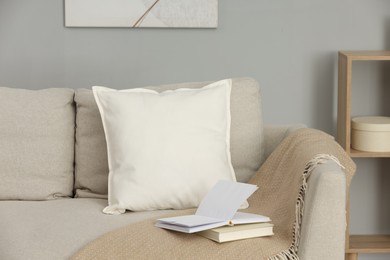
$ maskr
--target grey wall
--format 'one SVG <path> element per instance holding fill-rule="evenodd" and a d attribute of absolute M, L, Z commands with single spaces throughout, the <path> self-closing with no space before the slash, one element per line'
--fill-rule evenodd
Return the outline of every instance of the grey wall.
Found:
<path fill-rule="evenodd" d="M 386 0 L 219 0 L 219 29 L 135 29 L 113 28 L 64 28 L 63 0 L 0 0 L 0 85 L 34 89 L 50 87 L 89 87 L 95 84 L 118 88 L 140 87 L 146 85 L 187 81 L 210 80 L 241 76 L 252 76 L 261 82 L 264 104 L 264 115 L 266 124 L 282 124 L 300 122 L 333 134 L 336 126 L 337 50 L 373 50 L 390 49 L 390 1 Z M 359 169 L 352 186 L 351 199 L 352 231 L 356 233 L 390 232 L 390 206 L 386 207 L 390 198 L 390 162 L 386 159 L 358 159 Z M 367 63 L 354 66 L 354 114 L 377 112 L 390 114 L 388 102 L 389 68 L 388 64 Z M 389 255 L 369 255 L 359 259 L 388 259 Z"/>

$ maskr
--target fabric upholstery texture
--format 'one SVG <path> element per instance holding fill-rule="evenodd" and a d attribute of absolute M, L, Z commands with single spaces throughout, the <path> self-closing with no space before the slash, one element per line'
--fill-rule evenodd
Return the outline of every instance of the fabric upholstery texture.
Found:
<path fill-rule="evenodd" d="M 103 199 L 81 198 L 75 199 L 63 199 L 47 201 L 0 201 L 0 228 L 1 232 L 0 239 L 0 259 L 9 260 L 22 260 L 26 259 L 37 260 L 64 260 L 69 258 L 89 242 L 110 231 L 141 220 L 149 218 L 155 219 L 167 214 L 169 211 L 162 210 L 158 211 L 132 212 L 117 216 L 113 216 L 104 214 L 100 211 L 107 205 L 107 200 Z"/>
<path fill-rule="evenodd" d="M 346 193 L 338 192 L 344 190 L 347 184 L 346 177 L 335 162 L 328 162 L 315 169 L 308 180 L 308 188 L 306 193 L 305 208 L 300 238 L 300 250 L 298 252 L 300 259 L 344 259 L 345 247 L 345 240 L 346 218 L 345 214 L 346 202 Z M 328 248 L 333 250 L 322 250 Z M 331 221 L 331 225 L 327 224 Z"/>
<path fill-rule="evenodd" d="M 279 126 L 273 125 L 274 126 L 270 125 L 265 126 L 263 130 L 266 137 L 264 140 L 264 157 L 267 158 L 272 152 L 282 141 L 282 140 L 290 134 L 297 130 L 302 128 L 306 128 L 306 126 L 302 124 L 296 124 L 292 125 L 277 125 Z"/>
<path fill-rule="evenodd" d="M 93 91 L 102 119 L 107 143 L 109 171 L 108 194 L 109 206 L 103 210 L 107 214 L 121 214 L 128 210 L 137 211 L 163 209 L 181 209 L 197 207 L 203 198 L 218 180 L 236 180 L 230 157 L 230 102 L 231 80 L 222 80 L 198 89 L 181 89 L 165 91 L 161 93 L 153 90 L 143 89 L 129 89 L 120 91 L 104 87 L 93 87 Z"/>
<path fill-rule="evenodd" d="M 43 200 L 61 197 L 73 196 L 74 126 L 75 114 L 73 102 L 74 90 L 62 88 L 58 89 L 29 90 L 0 87 L 0 163 L 1 167 L 0 174 L 0 200 Z"/>
<path fill-rule="evenodd" d="M 76 89 L 75 92 L 76 112 L 75 155 L 75 197 L 107 198 L 108 186 L 107 182 L 108 176 L 107 149 L 106 140 L 104 136 L 104 131 L 99 111 L 91 90 L 85 89 Z"/>
<path fill-rule="evenodd" d="M 77 118 L 75 156 L 75 185 L 77 197 L 107 197 L 108 175 L 107 154 L 105 137 L 100 115 L 91 90 L 87 89 L 77 89 L 75 95 L 75 99 L 77 107 Z M 252 177 L 264 160 L 264 144 L 260 90 L 257 81 L 251 78 L 236 78 L 232 80 L 231 103 L 231 157 L 234 170 L 236 174 L 237 181 L 246 182 Z M 181 88 L 200 88 L 211 82 L 194 82 L 190 83 L 171 84 L 156 86 L 149 86 L 144 88 L 155 90 L 159 92 Z"/>

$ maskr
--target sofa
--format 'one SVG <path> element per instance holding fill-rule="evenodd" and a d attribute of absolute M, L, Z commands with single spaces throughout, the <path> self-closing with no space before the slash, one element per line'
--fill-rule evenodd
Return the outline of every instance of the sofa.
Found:
<path fill-rule="evenodd" d="M 107 206 L 108 180 L 107 146 L 101 117 L 91 89 L 79 89 L 57 88 L 34 90 L 0 87 L 0 259 L 14 260 L 25 259 L 68 259 L 87 244 L 107 232 L 150 218 L 157 218 L 172 211 L 171 209 L 130 212 L 116 216 L 103 214 L 102 210 Z M 300 259 L 343 259 L 344 253 L 346 218 L 345 214 L 346 198 L 346 178 L 342 168 L 334 162 L 330 161 L 318 166 L 309 177 L 298 252 Z M 304 126 L 299 124 L 295 125 L 263 126 L 260 88 L 258 82 L 251 78 L 237 78 L 232 80 L 231 99 L 231 159 L 237 181 L 246 182 L 253 176 L 276 147 L 291 133 Z M 209 82 L 196 82 L 146 87 L 160 92 L 180 88 L 200 88 Z"/>

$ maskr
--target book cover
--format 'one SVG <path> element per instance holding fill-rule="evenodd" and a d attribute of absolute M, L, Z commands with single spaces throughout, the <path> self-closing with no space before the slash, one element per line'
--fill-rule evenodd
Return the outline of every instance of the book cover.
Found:
<path fill-rule="evenodd" d="M 269 236 L 273 235 L 273 223 L 255 223 L 253 224 L 245 224 L 230 226 L 225 226 L 211 229 L 202 231 L 197 233 L 199 235 L 205 237 L 214 241 L 220 243 L 238 240 L 245 239 L 260 237 Z"/>

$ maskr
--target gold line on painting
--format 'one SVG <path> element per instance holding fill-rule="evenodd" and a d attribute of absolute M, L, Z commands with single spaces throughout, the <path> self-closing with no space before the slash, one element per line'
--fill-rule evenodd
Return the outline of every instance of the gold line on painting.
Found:
<path fill-rule="evenodd" d="M 154 7 L 160 0 L 156 0 L 145 12 L 134 24 L 133 27 L 139 27 L 147 15 Z"/>

